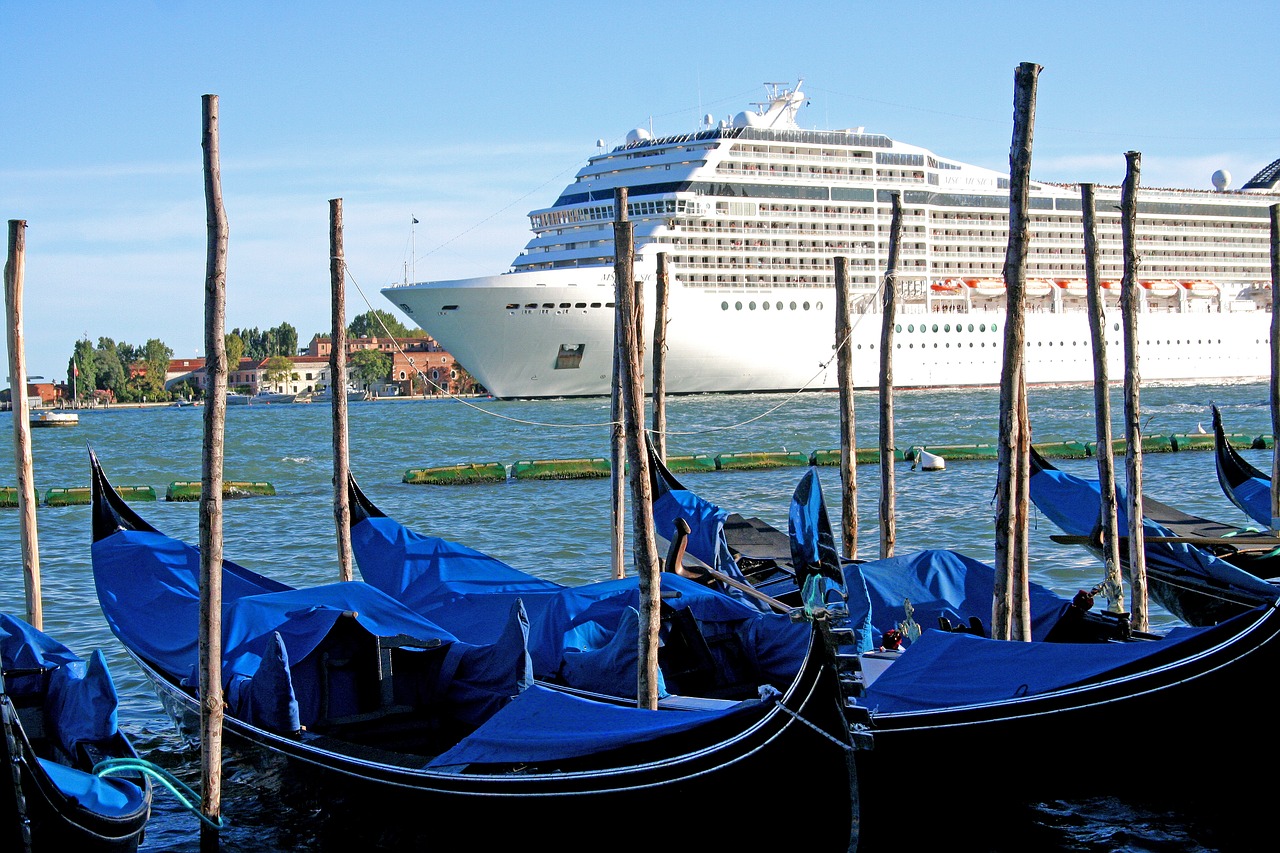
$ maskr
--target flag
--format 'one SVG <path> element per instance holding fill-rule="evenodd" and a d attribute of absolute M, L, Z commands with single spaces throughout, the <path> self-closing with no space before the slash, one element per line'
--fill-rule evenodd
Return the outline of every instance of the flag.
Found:
<path fill-rule="evenodd" d="M 79 373 L 78 368 L 78 364 L 73 364 L 73 375 L 74 377 L 78 377 Z"/>
<path fill-rule="evenodd" d="M 419 220 L 415 217 L 413 217 L 412 220 L 412 224 L 419 224 Z"/>

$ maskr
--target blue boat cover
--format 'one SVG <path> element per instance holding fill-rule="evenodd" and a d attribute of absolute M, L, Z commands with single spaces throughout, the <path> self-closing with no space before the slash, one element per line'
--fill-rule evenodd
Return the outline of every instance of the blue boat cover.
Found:
<path fill-rule="evenodd" d="M 461 639 L 477 643 L 492 641 L 497 618 L 515 598 L 522 601 L 530 615 L 529 648 L 535 677 L 618 696 L 635 696 L 639 643 L 639 579 L 632 577 L 568 587 L 540 579 L 465 546 L 415 532 L 386 516 L 369 516 L 352 527 L 352 547 L 363 579 L 419 612 L 430 616 Z M 668 571 L 659 575 L 664 604 L 673 611 L 689 610 L 705 635 L 738 634 L 762 683 L 789 684 L 808 650 L 808 625 L 781 621 L 738 599 Z M 766 643 L 753 623 L 761 619 L 779 629 Z"/>
<path fill-rule="evenodd" d="M 848 588 L 865 587 L 873 635 L 878 638 L 910 617 L 924 629 L 937 628 L 940 616 L 957 625 L 968 626 L 970 618 L 977 617 L 988 629 L 992 611 L 995 571 L 992 566 L 952 550 L 931 549 L 873 561 L 845 565 Z M 1033 582 L 1029 586 L 1032 640 L 1043 640 L 1070 606 L 1070 602 L 1051 590 Z M 854 604 L 857 599 L 851 595 L 851 617 L 862 613 Z M 911 644 L 910 636 L 904 631 L 903 647 Z"/>
<path fill-rule="evenodd" d="M 43 721 L 46 735 L 67 755 L 75 755 L 77 743 L 97 741 L 114 736 L 118 730 L 118 694 L 101 650 L 94 650 L 86 662 L 65 646 L 23 620 L 0 612 L 0 665 L 5 673 L 4 691 L 14 697 L 40 697 L 46 680 L 39 671 L 49 671 L 44 703 Z M 146 796 L 141 787 L 126 779 L 106 778 L 41 757 L 39 762 L 49 780 L 66 796 L 73 798 L 85 808 L 96 813 L 111 816 L 134 814 Z"/>
<path fill-rule="evenodd" d="M 1044 469 L 1034 472 L 1029 481 L 1031 499 L 1038 509 L 1068 535 L 1092 536 L 1100 518 L 1100 485 L 1096 479 L 1084 479 L 1056 469 Z M 1223 586 L 1233 587 L 1276 601 L 1277 587 L 1190 543 L 1171 543 L 1146 541 L 1144 551 L 1148 567 L 1173 574 L 1186 574 Z M 1128 530 L 1127 499 L 1123 488 L 1117 484 L 1118 524 L 1121 530 Z M 1146 536 L 1171 537 L 1173 532 L 1149 519 L 1143 520 L 1143 529 Z"/>
<path fill-rule="evenodd" d="M 477 723 L 532 681 L 523 631 L 505 633 L 509 647 L 480 646 L 459 642 L 452 634 L 367 583 L 341 582 L 300 590 L 277 583 L 229 561 L 223 561 L 223 677 L 230 714 L 281 731 L 294 719 L 309 725 L 318 715 L 322 694 L 315 668 L 299 666 L 345 614 L 350 616 L 371 635 L 382 638 L 408 637 L 423 647 L 435 645 L 446 649 L 445 672 L 453 672 L 453 680 L 438 689 L 456 707 L 459 718 Z M 123 643 L 157 669 L 193 690 L 198 684 L 199 554 L 196 548 L 156 532 L 122 529 L 92 545 L 95 581 L 103 611 L 112 630 Z M 264 701 L 264 690 L 251 686 L 261 668 L 264 681 L 292 690 L 292 695 Z M 287 679 L 281 669 L 283 661 L 291 661 Z M 298 717 L 291 711 L 296 700 Z"/>
<path fill-rule="evenodd" d="M 1082 684 L 1105 680 L 1150 658 L 1171 659 L 1178 656 L 1182 645 L 1211 638 L 1216 633 L 1226 637 L 1240 630 L 1239 625 L 1257 620 L 1264 605 L 1212 627 L 1179 627 L 1171 630 L 1161 641 L 1148 642 L 1075 644 L 994 640 L 966 634 L 929 629 L 870 685 L 862 702 L 874 715 L 957 707 L 1037 695 Z"/>
<path fill-rule="evenodd" d="M 470 764 L 509 763 L 516 754 L 529 763 L 584 756 L 604 750 L 649 742 L 666 735 L 687 731 L 705 723 L 765 707 L 777 698 L 774 694 L 742 702 L 723 709 L 678 711 L 657 711 L 600 703 L 534 684 L 455 747 L 431 761 L 428 766 L 438 768 L 459 767 Z"/>

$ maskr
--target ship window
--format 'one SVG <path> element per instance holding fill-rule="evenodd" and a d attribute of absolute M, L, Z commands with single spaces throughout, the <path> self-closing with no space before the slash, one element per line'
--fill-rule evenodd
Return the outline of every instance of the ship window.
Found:
<path fill-rule="evenodd" d="M 819 301 L 815 305 L 816 310 L 822 310 L 823 306 L 823 303 Z"/>
<path fill-rule="evenodd" d="M 938 330 L 938 326 L 935 322 L 932 327 L 932 331 L 936 333 Z"/>
<path fill-rule="evenodd" d="M 446 305 L 442 306 L 441 311 L 448 311 L 457 310 L 458 306 L 456 304 L 452 305 Z"/>
<path fill-rule="evenodd" d="M 556 359 L 554 369 L 574 369 L 579 368 L 585 348 L 585 344 L 568 345 L 561 344 Z"/>
<path fill-rule="evenodd" d="M 546 309 L 550 309 L 555 307 L 555 303 L 543 303 L 542 308 Z"/>
<path fill-rule="evenodd" d="M 512 310 L 517 309 L 520 307 L 518 303 L 509 303 L 506 307 L 507 310 Z"/>
<path fill-rule="evenodd" d="M 790 304 L 790 309 L 794 311 L 797 307 L 797 305 L 793 300 Z"/>
<path fill-rule="evenodd" d="M 741 301 L 737 301 L 736 303 L 735 301 L 735 310 L 739 310 L 739 312 L 742 308 L 742 304 Z"/>
<path fill-rule="evenodd" d="M 577 303 L 573 306 L 580 309 L 587 307 L 587 303 Z"/>
<path fill-rule="evenodd" d="M 529 309 L 535 309 L 538 307 L 537 303 L 528 303 L 525 307 Z"/>
<path fill-rule="evenodd" d="M 591 303 L 590 307 L 593 308 L 599 308 L 601 307 L 601 303 L 595 302 L 597 303 Z"/>
<path fill-rule="evenodd" d="M 727 311 L 729 307 L 728 302 L 726 301 L 722 301 L 722 310 Z"/>
<path fill-rule="evenodd" d="M 907 327 L 907 331 L 910 332 L 914 332 L 915 330 L 914 324 L 909 324 Z M 901 331 L 900 326 L 897 331 Z"/>
<path fill-rule="evenodd" d="M 776 309 L 780 311 L 783 310 L 783 303 L 780 301 L 776 303 Z"/>
<path fill-rule="evenodd" d="M 756 304 L 754 301 L 750 301 L 752 302 L 749 302 L 749 309 L 753 311 L 756 310 Z"/>
<path fill-rule="evenodd" d="M 974 328 L 973 324 L 969 324 L 968 327 L 968 331 L 973 333 L 974 329 Z"/>
<path fill-rule="evenodd" d="M 951 329 L 950 324 L 945 324 L 943 330 L 946 332 L 950 332 Z"/>
<path fill-rule="evenodd" d="M 771 306 L 769 305 L 771 304 L 766 301 L 764 303 L 763 301 L 762 306 L 761 306 L 763 310 L 769 310 Z"/>
<path fill-rule="evenodd" d="M 806 301 L 806 302 L 803 303 L 803 309 L 807 311 L 808 310 L 810 309 L 810 303 Z"/>
<path fill-rule="evenodd" d="M 571 304 L 567 302 L 563 303 L 560 303 L 559 307 L 562 308 L 570 308 Z"/>

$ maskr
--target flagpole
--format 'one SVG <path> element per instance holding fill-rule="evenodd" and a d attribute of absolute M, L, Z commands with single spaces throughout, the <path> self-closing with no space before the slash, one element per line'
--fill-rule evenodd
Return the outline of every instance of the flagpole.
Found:
<path fill-rule="evenodd" d="M 416 283 L 416 228 L 414 227 L 419 221 L 415 216 L 411 216 L 412 221 L 411 228 L 411 249 L 410 272 L 412 283 Z"/>

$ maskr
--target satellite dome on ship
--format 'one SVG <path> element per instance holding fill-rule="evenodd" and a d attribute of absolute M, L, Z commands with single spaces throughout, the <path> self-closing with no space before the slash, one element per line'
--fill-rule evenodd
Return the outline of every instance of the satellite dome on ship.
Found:
<path fill-rule="evenodd" d="M 637 128 L 628 132 L 626 136 L 626 143 L 628 145 L 650 140 L 653 138 L 650 132 L 643 128 Z"/>

